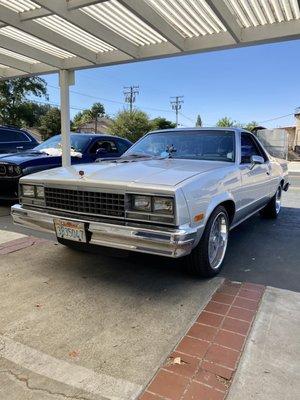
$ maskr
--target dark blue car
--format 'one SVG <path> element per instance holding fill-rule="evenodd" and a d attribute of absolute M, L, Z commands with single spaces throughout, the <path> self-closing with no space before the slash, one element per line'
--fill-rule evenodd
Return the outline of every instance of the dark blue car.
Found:
<path fill-rule="evenodd" d="M 9 154 L 0 156 L 0 200 L 14 200 L 18 199 L 18 182 L 21 177 L 32 173 L 61 166 L 61 136 L 57 135 L 47 140 L 41 144 L 30 150 L 14 154 Z M 130 147 L 132 143 L 125 139 L 114 136 L 103 135 L 99 134 L 77 134 L 71 134 L 71 153 L 72 164 L 88 163 L 93 162 L 98 158 L 119 157 Z"/>
<path fill-rule="evenodd" d="M 37 146 L 38 144 L 37 140 L 28 132 L 22 129 L 19 129 L 15 127 L 9 126 L 0 126 L 0 155 L 4 153 L 12 153 L 26 150 L 31 149 Z"/>

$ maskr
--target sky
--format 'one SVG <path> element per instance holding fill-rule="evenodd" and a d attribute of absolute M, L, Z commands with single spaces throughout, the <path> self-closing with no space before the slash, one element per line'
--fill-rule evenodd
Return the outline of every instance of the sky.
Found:
<path fill-rule="evenodd" d="M 246 123 L 254 120 L 269 128 L 294 125 L 293 111 L 300 106 L 300 40 L 285 42 L 183 56 L 77 71 L 75 79 L 75 85 L 71 87 L 70 100 L 72 118 L 81 109 L 88 108 L 95 102 L 103 102 L 107 115 L 114 116 L 118 111 L 127 107 L 124 103 L 123 86 L 138 85 L 141 93 L 136 98 L 135 107 L 144 111 L 152 118 L 161 116 L 174 121 L 175 117 L 170 105 L 170 96 L 183 95 L 185 100 L 178 120 L 182 126 L 194 126 L 199 113 L 205 126 L 214 126 L 217 120 L 226 116 L 240 123 Z M 57 74 L 43 76 L 48 84 L 49 102 L 59 104 L 58 78 Z M 288 114 L 285 118 L 270 120 Z"/>

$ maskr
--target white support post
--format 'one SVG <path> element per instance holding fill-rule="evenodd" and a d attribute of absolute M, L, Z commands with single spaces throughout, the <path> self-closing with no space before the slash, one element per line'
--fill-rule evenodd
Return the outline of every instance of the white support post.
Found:
<path fill-rule="evenodd" d="M 62 146 L 62 166 L 67 167 L 71 166 L 71 155 L 70 132 L 70 116 L 69 93 L 69 86 L 74 84 L 74 71 L 64 70 L 60 70 L 59 73 L 60 95 L 61 115 L 61 132 L 62 142 L 61 140 Z"/>

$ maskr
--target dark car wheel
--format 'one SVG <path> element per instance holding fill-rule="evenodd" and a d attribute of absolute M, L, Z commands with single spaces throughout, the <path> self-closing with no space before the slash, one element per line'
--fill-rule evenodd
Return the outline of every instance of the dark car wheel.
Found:
<path fill-rule="evenodd" d="M 229 218 L 226 209 L 222 206 L 218 206 L 212 213 L 207 223 L 201 239 L 198 245 L 192 250 L 191 254 L 186 257 L 185 261 L 188 272 L 194 276 L 204 278 L 212 277 L 218 274 L 221 270 L 227 247 L 229 230 Z"/>
<path fill-rule="evenodd" d="M 280 212 L 281 208 L 281 204 L 282 188 L 283 187 L 279 186 L 275 194 L 269 202 L 260 212 L 261 216 L 262 216 L 266 218 L 276 219 L 278 216 Z"/>

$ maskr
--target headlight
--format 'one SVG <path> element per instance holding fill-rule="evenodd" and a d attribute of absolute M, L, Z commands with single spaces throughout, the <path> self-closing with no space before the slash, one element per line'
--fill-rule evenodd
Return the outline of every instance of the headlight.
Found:
<path fill-rule="evenodd" d="M 13 175 L 14 173 L 14 166 L 12 165 L 8 165 L 7 167 L 8 175 Z"/>
<path fill-rule="evenodd" d="M 173 200 L 172 198 L 158 197 L 154 197 L 153 200 L 153 212 L 161 214 L 173 214 Z"/>
<path fill-rule="evenodd" d="M 25 197 L 35 197 L 35 186 L 31 185 L 22 185 L 22 195 Z"/>
<path fill-rule="evenodd" d="M 36 197 L 40 199 L 44 199 L 45 196 L 44 191 L 44 187 L 42 186 L 36 186 Z"/>
<path fill-rule="evenodd" d="M 149 196 L 138 195 L 134 195 L 132 199 L 132 209 L 135 210 L 140 211 L 144 211 L 151 212 L 151 197 Z"/>
<path fill-rule="evenodd" d="M 22 168 L 18 166 L 14 166 L 14 173 L 17 175 L 21 175 L 22 173 Z"/>

